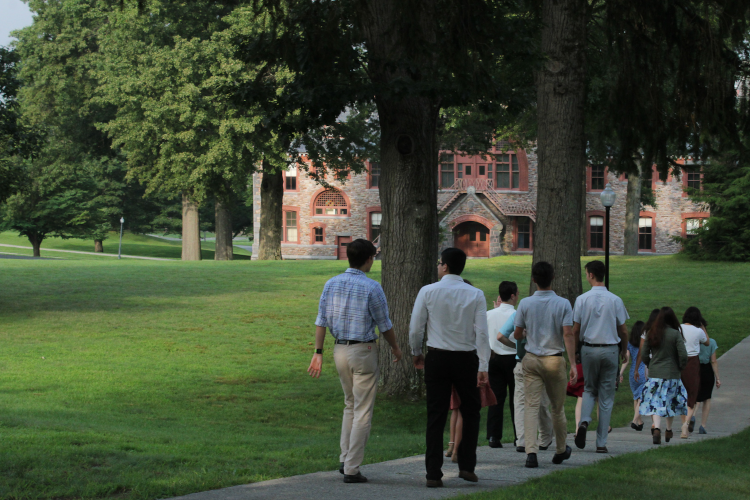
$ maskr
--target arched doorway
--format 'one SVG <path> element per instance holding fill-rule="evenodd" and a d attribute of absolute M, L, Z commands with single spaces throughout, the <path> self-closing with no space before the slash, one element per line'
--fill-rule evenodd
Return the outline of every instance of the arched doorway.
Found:
<path fill-rule="evenodd" d="M 490 230 L 484 225 L 478 222 L 472 221 L 468 221 L 456 225 L 453 230 L 454 240 L 455 247 L 462 250 L 470 257 L 489 257 L 490 249 Z"/>

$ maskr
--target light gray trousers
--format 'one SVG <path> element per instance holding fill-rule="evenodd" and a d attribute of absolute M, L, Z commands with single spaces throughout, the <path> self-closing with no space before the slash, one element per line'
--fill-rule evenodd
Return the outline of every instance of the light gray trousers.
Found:
<path fill-rule="evenodd" d="M 616 380 L 618 376 L 619 364 L 618 358 L 619 350 L 619 345 L 604 347 L 591 347 L 583 345 L 581 349 L 581 356 L 584 378 L 584 390 L 581 415 L 581 421 L 591 422 L 591 415 L 597 399 L 599 406 L 599 417 L 598 421 L 596 447 L 602 447 L 606 446 L 610 421 L 615 395 Z"/>

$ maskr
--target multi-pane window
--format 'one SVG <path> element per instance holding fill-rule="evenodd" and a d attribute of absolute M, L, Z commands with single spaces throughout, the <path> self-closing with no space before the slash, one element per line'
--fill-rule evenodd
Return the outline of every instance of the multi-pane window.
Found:
<path fill-rule="evenodd" d="M 334 189 L 327 189 L 318 195 L 314 204 L 314 215 L 335 216 L 348 215 L 348 206 L 344 197 L 340 192 Z"/>
<path fill-rule="evenodd" d="M 590 235 L 589 248 L 595 249 L 599 249 L 604 248 L 604 218 L 600 216 L 592 216 L 589 218 L 590 230 Z"/>
<path fill-rule="evenodd" d="M 689 189 L 701 190 L 701 173 L 700 169 L 686 169 L 686 177 L 687 175 L 686 184 Z"/>
<path fill-rule="evenodd" d="M 531 249 L 531 222 L 529 218 L 525 217 L 521 217 L 517 219 L 517 249 Z"/>
<path fill-rule="evenodd" d="M 324 231 L 323 227 L 314 227 L 314 242 L 317 243 L 323 243 L 324 241 Z"/>
<path fill-rule="evenodd" d="M 284 211 L 282 221 L 283 222 L 282 231 L 282 237 L 284 242 L 298 242 L 297 211 Z"/>
<path fill-rule="evenodd" d="M 443 188 L 451 188 L 454 183 L 454 155 L 445 155 L 443 162 L 440 165 L 440 186 Z"/>
<path fill-rule="evenodd" d="M 478 175 L 483 176 L 487 175 L 486 174 L 486 166 L 484 165 L 478 165 Z"/>
<path fill-rule="evenodd" d="M 463 178 L 463 164 L 457 164 L 456 170 L 457 174 L 457 178 L 459 179 Z"/>
<path fill-rule="evenodd" d="M 464 167 L 464 169 L 466 176 L 471 176 L 472 174 L 472 165 L 470 164 L 465 164 Z"/>
<path fill-rule="evenodd" d="M 639 220 L 639 250 L 652 250 L 653 246 L 653 219 L 650 217 L 640 217 Z"/>
<path fill-rule="evenodd" d="M 517 156 L 514 154 L 502 154 L 496 166 L 496 174 L 495 185 L 496 189 L 518 189 L 520 185 L 520 171 Z"/>
<path fill-rule="evenodd" d="M 379 186 L 380 167 L 379 163 L 375 163 L 371 162 L 370 165 L 370 188 L 378 188 Z"/>
<path fill-rule="evenodd" d="M 702 221 L 699 219 L 686 219 L 686 239 L 690 240 L 696 236 L 697 230 L 701 227 Z"/>
<path fill-rule="evenodd" d="M 371 241 L 373 241 L 380 236 L 381 232 L 382 212 L 370 212 L 370 237 Z"/>
<path fill-rule="evenodd" d="M 591 190 L 604 190 L 605 186 L 605 169 L 604 165 L 591 165 Z"/>
<path fill-rule="evenodd" d="M 294 164 L 286 171 L 285 178 L 285 190 L 291 190 L 295 191 L 297 188 L 297 168 Z"/>

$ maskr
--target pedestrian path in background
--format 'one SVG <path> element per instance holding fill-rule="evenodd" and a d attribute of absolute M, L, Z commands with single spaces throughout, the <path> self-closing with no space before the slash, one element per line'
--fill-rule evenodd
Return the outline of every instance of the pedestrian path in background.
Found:
<path fill-rule="evenodd" d="M 56 249 L 46 249 L 46 248 L 41 251 L 48 252 L 56 252 L 100 256 L 117 258 L 118 254 L 110 254 L 99 252 L 92 252 Z M 175 259 L 162 258 L 139 256 L 135 256 L 122 254 L 121 257 L 126 258 L 146 260 L 164 261 L 177 260 Z M 33 247 L 4 244 L 0 244 L 0 247 L 16 248 L 21 249 L 33 250 Z"/>
<path fill-rule="evenodd" d="M 608 439 L 609 454 L 595 454 L 595 428 L 589 431 L 586 449 L 580 450 L 573 445 L 572 435 L 568 435 L 568 441 L 574 451 L 570 459 L 559 465 L 552 465 L 553 448 L 538 453 L 539 469 L 525 469 L 525 454 L 517 452 L 509 445 L 501 449 L 491 449 L 486 446 L 478 448 L 476 473 L 480 479 L 478 483 L 471 483 L 458 478 L 458 467 L 447 459 L 443 467 L 445 487 L 432 489 L 425 488 L 424 455 L 361 466 L 360 470 L 369 480 L 364 484 L 344 484 L 338 471 L 321 472 L 266 481 L 187 495 L 173 500 L 258 500 L 262 499 L 289 500 L 313 499 L 318 500 L 380 500 L 396 498 L 423 499 L 445 498 L 491 490 L 520 483 L 549 473 L 587 465 L 609 457 L 657 448 L 651 442 L 650 417 L 644 417 L 644 431 L 637 432 L 629 427 L 613 429 Z M 675 419 L 675 438 L 668 444 L 662 440 L 662 446 L 677 446 L 730 435 L 750 427 L 750 336 L 720 357 L 719 364 L 722 381 L 721 388 L 713 391 L 709 434 L 699 435 L 696 430 L 687 441 L 679 438 L 679 419 Z"/>

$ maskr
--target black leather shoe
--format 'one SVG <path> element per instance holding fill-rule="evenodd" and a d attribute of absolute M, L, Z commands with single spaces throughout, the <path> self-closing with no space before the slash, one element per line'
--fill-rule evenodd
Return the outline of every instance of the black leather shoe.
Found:
<path fill-rule="evenodd" d="M 502 444 L 499 439 L 494 438 L 490 438 L 488 444 L 490 448 L 502 448 Z"/>
<path fill-rule="evenodd" d="M 360 473 L 362 472 L 359 472 L 355 475 L 344 475 L 344 479 L 343 482 L 346 483 L 363 483 L 367 482 L 367 478 Z"/>
<path fill-rule="evenodd" d="M 525 465 L 526 468 L 537 468 L 538 466 L 537 456 L 535 453 L 531 453 L 527 455 L 527 457 Z"/>
<path fill-rule="evenodd" d="M 339 472 L 343 475 L 344 475 L 344 462 L 340 462 Z"/>
<path fill-rule="evenodd" d="M 427 478 L 426 485 L 428 488 L 432 488 L 443 487 L 443 483 L 441 479 L 432 480 Z"/>
<path fill-rule="evenodd" d="M 597 447 L 596 449 L 596 453 L 608 453 L 608 450 L 606 446 L 604 447 Z"/>
<path fill-rule="evenodd" d="M 517 446 L 516 449 L 516 451 L 521 453 L 525 453 L 525 446 Z"/>
<path fill-rule="evenodd" d="M 539 446 L 539 450 L 544 451 L 548 450 L 551 445 L 552 445 L 552 440 L 548 445 L 544 446 Z"/>
<path fill-rule="evenodd" d="M 576 433 L 574 441 L 577 447 L 581 449 L 585 448 L 588 422 L 581 422 Z"/>
<path fill-rule="evenodd" d="M 560 454 L 555 454 L 552 459 L 552 463 L 555 464 L 560 464 L 565 460 L 569 459 L 572 453 L 572 448 L 566 445 L 566 449 L 564 453 Z"/>

